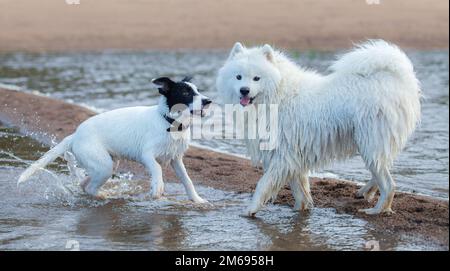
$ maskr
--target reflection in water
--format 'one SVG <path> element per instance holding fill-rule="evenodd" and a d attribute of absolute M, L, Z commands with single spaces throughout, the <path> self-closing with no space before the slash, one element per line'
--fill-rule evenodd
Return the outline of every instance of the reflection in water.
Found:
<path fill-rule="evenodd" d="M 54 183 L 44 181 L 40 178 L 18 191 L 15 187 L 15 178 L 10 178 L 10 183 L 2 183 L 0 191 L 2 208 L 0 212 L 0 249 L 49 249 L 64 250 L 67 240 L 75 240 L 79 242 L 81 250 L 125 249 L 130 250 L 338 250 L 363 250 L 367 241 L 379 238 L 372 235 L 371 230 L 365 221 L 348 215 L 335 213 L 334 209 L 323 209 L 317 208 L 308 214 L 299 214 L 287 206 L 270 206 L 262 212 L 260 218 L 250 219 L 239 215 L 250 199 L 250 194 L 234 194 L 199 186 L 199 193 L 212 202 L 212 206 L 197 206 L 187 202 L 182 185 L 173 183 L 167 183 L 166 199 L 153 201 L 145 196 L 145 192 L 125 199 L 116 199 L 99 202 L 84 197 L 79 190 L 72 187 L 76 194 L 63 197 Z M 398 236 L 388 234 L 382 238 L 390 241 L 389 245 L 384 243 L 383 249 L 396 249 L 401 245 L 403 249 L 410 249 L 408 242 L 400 240 Z M 19 171 L 11 171 L 9 176 L 0 175 L 2 179 L 19 175 Z M 73 182 L 64 175 L 60 175 L 66 185 Z M 429 249 L 423 241 L 416 249 Z M 52 190 L 51 197 L 43 196 L 48 189 Z M 128 186 L 141 185 L 139 181 L 133 181 Z M 119 197 L 121 193 L 130 191 L 115 191 L 115 196 Z"/>
<path fill-rule="evenodd" d="M 96 201 L 84 195 L 78 185 L 79 180 L 72 167 L 69 175 L 62 163 L 55 164 L 52 172 L 42 171 L 17 190 L 16 181 L 27 161 L 33 160 L 47 150 L 44 146 L 26 137 L 20 135 L 13 129 L 1 128 L 0 150 L 3 154 L 0 159 L 0 250 L 30 249 L 35 250 L 65 250 L 67 241 L 74 240 L 78 242 L 81 250 L 288 250 L 363 250 L 368 240 L 382 240 L 382 249 L 429 249 L 424 241 L 413 242 L 394 235 L 374 236 L 369 225 L 365 221 L 349 215 L 336 213 L 334 209 L 316 208 L 310 212 L 301 214 L 292 210 L 289 206 L 269 205 L 255 220 L 240 216 L 250 200 L 250 194 L 235 194 L 197 185 L 198 192 L 212 204 L 208 205 L 196 205 L 187 200 L 183 186 L 178 183 L 167 183 L 165 199 L 151 201 L 148 191 L 148 180 L 136 180 L 127 175 L 109 181 L 102 189 L 111 198 L 104 201 Z M 21 153 L 22 149 L 34 150 Z M 20 140 L 20 146 L 15 143 Z"/>

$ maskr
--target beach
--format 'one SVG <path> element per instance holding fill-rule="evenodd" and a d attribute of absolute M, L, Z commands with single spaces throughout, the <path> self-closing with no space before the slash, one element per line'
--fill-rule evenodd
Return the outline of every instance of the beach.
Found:
<path fill-rule="evenodd" d="M 128 49 L 132 50 L 155 49 L 229 49 L 237 40 L 249 45 L 268 43 L 280 48 L 320 50 L 347 49 L 354 43 L 371 38 L 383 38 L 406 48 L 427 49 L 448 48 L 449 36 L 449 26 L 448 1 L 434 0 L 427 1 L 415 0 L 343 0 L 339 1 L 253 0 L 236 1 L 228 0 L 205 1 L 199 0 L 168 1 L 164 0 L 135 1 L 115 0 L 80 1 L 80 5 L 68 5 L 65 0 L 45 0 L 37 1 L 15 0 L 0 0 L 0 51 L 6 52 L 23 51 L 33 52 L 70 51 L 90 51 L 110 49 Z"/>

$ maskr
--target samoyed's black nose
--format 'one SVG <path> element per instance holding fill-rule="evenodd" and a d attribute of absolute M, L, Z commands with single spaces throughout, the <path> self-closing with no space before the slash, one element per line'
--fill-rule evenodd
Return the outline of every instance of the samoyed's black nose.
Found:
<path fill-rule="evenodd" d="M 240 92 L 243 96 L 247 96 L 250 92 L 250 91 L 249 87 L 242 87 L 241 89 L 240 87 Z"/>

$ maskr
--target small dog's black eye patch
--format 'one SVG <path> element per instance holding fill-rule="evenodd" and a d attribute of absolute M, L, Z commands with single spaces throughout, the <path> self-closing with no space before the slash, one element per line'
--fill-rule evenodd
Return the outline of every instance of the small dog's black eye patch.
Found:
<path fill-rule="evenodd" d="M 184 105 L 188 107 L 193 103 L 194 96 L 198 95 L 194 90 L 190 84 L 191 76 L 187 76 L 180 81 L 176 82 L 172 81 L 169 77 L 161 77 L 151 81 L 158 86 L 159 93 L 166 97 L 167 106 L 171 109 L 176 105 Z"/>
<path fill-rule="evenodd" d="M 168 107 L 171 108 L 175 105 L 180 104 L 182 104 L 188 106 L 193 103 L 193 99 L 196 94 L 195 93 L 193 89 L 187 84 L 183 82 L 176 82 L 172 87 L 168 94 L 166 95 Z"/>

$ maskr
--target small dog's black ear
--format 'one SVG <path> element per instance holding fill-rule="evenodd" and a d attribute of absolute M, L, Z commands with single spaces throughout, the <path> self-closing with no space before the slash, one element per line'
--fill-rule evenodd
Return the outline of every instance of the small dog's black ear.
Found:
<path fill-rule="evenodd" d="M 191 81 L 193 77 L 191 76 L 187 76 L 183 78 L 182 81 L 183 82 L 191 82 Z"/>
<path fill-rule="evenodd" d="M 171 87 L 174 83 L 170 78 L 166 77 L 162 77 L 151 80 L 153 81 L 151 82 L 160 87 L 158 89 L 160 94 L 165 95 L 168 93 Z"/>

